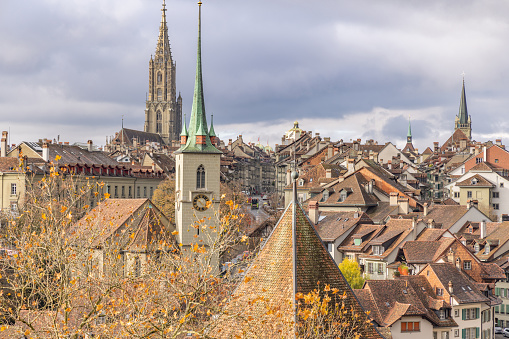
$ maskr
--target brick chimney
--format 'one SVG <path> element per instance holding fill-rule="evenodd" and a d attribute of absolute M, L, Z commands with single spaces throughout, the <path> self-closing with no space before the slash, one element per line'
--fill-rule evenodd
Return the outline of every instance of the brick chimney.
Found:
<path fill-rule="evenodd" d="M 1 144 L 1 157 L 5 157 L 7 152 L 7 143 L 8 137 L 7 139 L 8 133 L 7 131 L 3 131 L 2 133 Z"/>
<path fill-rule="evenodd" d="M 308 211 L 310 221 L 315 225 L 317 225 L 319 218 L 319 205 L 318 201 L 310 201 L 308 206 L 309 208 L 309 213 Z"/>

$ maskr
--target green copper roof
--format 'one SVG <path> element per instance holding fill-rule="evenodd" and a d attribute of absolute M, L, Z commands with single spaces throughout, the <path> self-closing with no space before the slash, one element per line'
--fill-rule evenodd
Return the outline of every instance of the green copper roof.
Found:
<path fill-rule="evenodd" d="M 216 137 L 216 136 L 213 125 L 213 115 L 211 115 L 211 123 L 209 132 L 209 136 L 212 137 Z"/>
<path fill-rule="evenodd" d="M 206 118 L 203 90 L 201 55 L 201 2 L 199 2 L 199 21 L 197 55 L 197 60 L 195 84 L 190 124 L 188 131 L 188 136 L 187 143 L 180 148 L 177 152 L 190 153 L 222 153 L 218 149 L 213 146 L 210 140 Z M 196 144 L 196 136 L 202 136 L 206 135 L 206 144 Z"/>
<path fill-rule="evenodd" d="M 468 115 L 466 98 L 465 89 L 465 83 L 463 78 L 463 83 L 461 97 L 459 111 L 459 116 L 458 114 L 460 124 L 467 124 L 468 122 Z"/>
<path fill-rule="evenodd" d="M 180 135 L 182 136 L 186 136 L 187 138 L 188 134 L 186 123 L 186 115 L 184 115 L 184 118 L 182 131 Z"/>
<path fill-rule="evenodd" d="M 407 139 L 408 137 L 410 138 L 412 137 L 411 128 L 410 118 L 409 116 L 409 121 L 408 128 Z"/>

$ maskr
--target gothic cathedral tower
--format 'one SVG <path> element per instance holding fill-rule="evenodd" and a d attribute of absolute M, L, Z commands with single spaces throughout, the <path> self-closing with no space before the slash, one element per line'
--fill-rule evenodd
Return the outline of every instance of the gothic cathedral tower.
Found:
<path fill-rule="evenodd" d="M 468 114 L 466 98 L 465 87 L 465 82 L 463 78 L 463 83 L 460 102 L 459 113 L 455 118 L 455 130 L 459 129 L 464 132 L 464 133 L 471 141 L 471 118 Z"/>
<path fill-rule="evenodd" d="M 188 129 L 184 120 L 181 136 L 181 147 L 176 153 L 176 181 L 175 218 L 179 240 L 184 248 L 193 243 L 211 244 L 215 233 L 210 229 L 218 225 L 218 219 L 215 213 L 219 210 L 220 194 L 220 156 L 222 152 L 215 148 L 216 138 L 212 124 L 208 130 L 203 91 L 201 56 L 201 2 L 199 2 L 199 16 L 197 60 L 194 94 L 189 127 Z M 195 221 L 204 219 L 207 227 L 196 227 Z"/>
<path fill-rule="evenodd" d="M 180 96 L 176 97 L 176 64 L 172 59 L 166 19 L 166 6 L 163 0 L 162 17 L 157 46 L 156 47 L 155 55 L 149 60 L 149 89 L 146 103 L 144 131 L 161 135 L 164 141 L 168 144 L 179 139 L 179 133 L 181 129 L 182 113 L 182 100 Z"/>

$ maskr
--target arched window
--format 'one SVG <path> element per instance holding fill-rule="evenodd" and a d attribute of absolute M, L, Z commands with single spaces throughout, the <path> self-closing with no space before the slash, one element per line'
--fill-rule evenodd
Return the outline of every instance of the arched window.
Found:
<path fill-rule="evenodd" d="M 157 75 L 157 82 L 159 85 L 162 81 L 162 74 L 159 72 Z"/>
<path fill-rule="evenodd" d="M 205 188 L 205 170 L 203 166 L 204 165 L 200 165 L 197 170 L 197 178 L 196 187 L 197 189 L 201 188 Z"/>
<path fill-rule="evenodd" d="M 162 124 L 161 122 L 157 122 L 156 125 L 156 133 L 162 133 Z"/>
<path fill-rule="evenodd" d="M 159 110 L 156 115 L 156 119 L 159 121 L 162 120 L 162 114 Z"/>
<path fill-rule="evenodd" d="M 157 92 L 157 100 L 161 101 L 162 99 L 162 89 L 158 89 Z"/>

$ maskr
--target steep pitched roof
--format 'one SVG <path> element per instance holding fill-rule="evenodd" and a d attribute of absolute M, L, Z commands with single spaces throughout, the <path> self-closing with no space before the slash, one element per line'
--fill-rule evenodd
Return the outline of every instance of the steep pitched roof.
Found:
<path fill-rule="evenodd" d="M 0 172 L 4 173 L 11 172 L 18 172 L 20 171 L 19 164 L 19 160 L 18 158 L 4 157 L 0 157 Z"/>
<path fill-rule="evenodd" d="M 425 263 L 430 263 L 436 261 L 444 252 L 449 247 L 457 240 L 454 238 L 444 238 L 437 241 L 407 241 L 402 248 L 405 258 L 407 262 L 412 264 Z"/>
<path fill-rule="evenodd" d="M 353 292 L 325 247 L 299 204 L 295 205 L 296 213 L 296 237 L 293 241 L 292 230 L 292 219 L 294 201 L 288 207 L 245 275 L 246 277 L 237 287 L 229 303 L 224 310 L 226 315 L 220 322 L 219 329 L 214 330 L 223 337 L 247 336 L 252 337 L 278 337 L 282 336 L 289 337 L 294 335 L 295 330 L 292 324 L 295 316 L 295 311 L 292 305 L 295 298 L 294 293 L 301 293 L 306 294 L 317 288 L 317 281 L 322 286 L 326 284 L 338 289 L 340 294 L 346 293 L 346 309 L 353 308 L 359 316 L 366 317 L 364 312 Z M 232 323 L 234 314 L 239 314 L 245 318 L 251 317 L 263 321 L 249 322 L 244 325 L 237 322 Z M 381 338 L 374 328 L 369 326 L 363 338 Z M 278 315 L 267 314 L 267 306 L 276 308 L 280 311 Z M 253 302 L 262 298 L 266 302 Z M 275 323 L 283 325 L 275 327 Z"/>
<path fill-rule="evenodd" d="M 494 184 L 480 175 L 481 174 L 475 174 L 475 175 L 471 177 L 460 182 L 456 182 L 456 186 L 461 187 L 494 187 Z"/>
<path fill-rule="evenodd" d="M 317 231 L 323 241 L 334 241 L 343 234 L 359 223 L 367 224 L 371 222 L 370 218 L 364 213 L 352 212 L 342 211 L 344 212 L 329 213 L 321 220 L 317 226 Z"/>
<path fill-rule="evenodd" d="M 147 141 L 150 143 L 157 143 L 161 145 L 165 144 L 162 138 L 159 134 L 136 130 L 124 128 L 122 128 L 117 139 L 121 142 L 123 138 L 123 142 L 127 144 L 132 145 L 133 139 L 136 139 L 139 144 L 145 145 Z M 123 137 L 122 136 L 123 133 Z"/>

